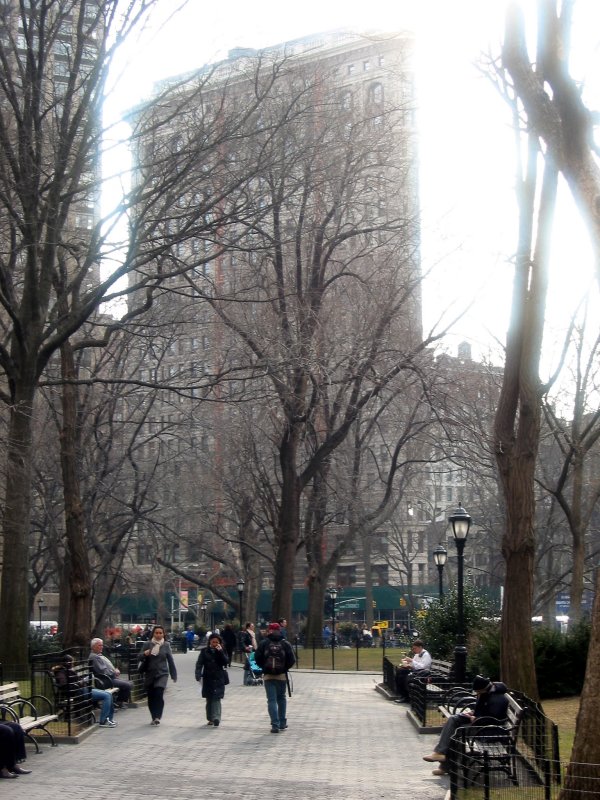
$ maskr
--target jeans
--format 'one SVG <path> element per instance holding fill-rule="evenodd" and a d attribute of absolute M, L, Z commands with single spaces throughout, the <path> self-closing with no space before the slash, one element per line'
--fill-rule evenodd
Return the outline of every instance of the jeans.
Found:
<path fill-rule="evenodd" d="M 108 691 L 92 688 L 91 692 L 92 700 L 101 703 L 100 718 L 100 723 L 104 723 L 108 719 L 112 719 L 113 713 L 113 701 L 112 694 Z"/>
<path fill-rule="evenodd" d="M 221 717 L 221 698 L 206 698 L 206 716 L 208 721 L 213 721 L 218 720 L 220 723 Z"/>
<path fill-rule="evenodd" d="M 285 680 L 271 679 L 265 679 L 264 683 L 267 699 L 268 711 L 272 726 L 280 729 L 285 727 L 286 723 L 287 698 L 286 693 L 287 686 Z"/>
<path fill-rule="evenodd" d="M 435 747 L 435 752 L 446 755 L 449 753 L 451 741 L 452 737 L 458 728 L 467 726 L 471 724 L 471 719 L 463 715 L 457 714 L 449 716 L 443 728 L 438 743 Z"/>

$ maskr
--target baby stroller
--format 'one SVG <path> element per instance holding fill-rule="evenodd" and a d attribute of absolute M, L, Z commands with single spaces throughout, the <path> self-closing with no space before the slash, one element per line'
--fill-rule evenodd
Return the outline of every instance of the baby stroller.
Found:
<path fill-rule="evenodd" d="M 244 680 L 244 684 L 254 686 L 263 685 L 263 677 L 262 679 L 263 672 L 256 662 L 254 651 L 246 654 L 246 659 Z"/>

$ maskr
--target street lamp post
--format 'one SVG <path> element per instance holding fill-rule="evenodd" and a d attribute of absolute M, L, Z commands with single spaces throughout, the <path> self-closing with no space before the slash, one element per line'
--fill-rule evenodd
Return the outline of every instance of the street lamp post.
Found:
<path fill-rule="evenodd" d="M 463 598 L 464 578 L 463 572 L 464 566 L 464 550 L 472 519 L 459 502 L 458 508 L 449 517 L 457 550 L 458 560 L 457 585 L 457 639 L 454 653 L 455 659 L 455 677 L 457 682 L 461 683 L 465 681 L 466 675 L 466 668 L 467 650 L 465 645 L 464 624 L 464 602 Z"/>
<path fill-rule="evenodd" d="M 338 593 L 338 589 L 335 587 L 331 587 L 327 590 L 332 603 L 332 625 L 331 648 L 332 666 L 332 670 L 335 670 L 335 653 L 336 631 L 336 601 Z"/>
<path fill-rule="evenodd" d="M 240 616 L 239 637 L 239 647 L 240 653 L 242 650 L 242 634 L 244 629 L 243 612 L 243 593 L 245 584 L 244 580 L 240 578 L 237 582 L 237 588 L 239 600 L 239 612 Z"/>
<path fill-rule="evenodd" d="M 39 620 L 39 630 L 41 634 L 42 626 L 42 612 L 44 605 L 44 598 L 39 596 L 38 600 Z"/>
<path fill-rule="evenodd" d="M 433 559 L 438 571 L 439 585 L 439 596 L 440 600 L 443 600 L 443 570 L 447 560 L 447 550 L 440 542 L 433 552 Z"/>

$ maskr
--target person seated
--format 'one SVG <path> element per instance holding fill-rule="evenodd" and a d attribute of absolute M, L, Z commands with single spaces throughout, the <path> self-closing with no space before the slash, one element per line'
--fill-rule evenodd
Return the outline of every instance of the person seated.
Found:
<path fill-rule="evenodd" d="M 104 688 L 117 687 L 119 690 L 116 703 L 120 707 L 124 707 L 131 704 L 131 697 L 132 683 L 120 677 L 120 672 L 107 657 L 103 655 L 103 640 L 99 638 L 95 638 L 91 640 L 91 651 L 88 658 L 89 663 L 99 688 Z"/>
<path fill-rule="evenodd" d="M 66 654 L 61 665 L 53 667 L 53 671 L 57 686 L 65 689 L 69 696 L 73 699 L 91 700 L 100 704 L 100 726 L 108 728 L 116 727 L 113 717 L 114 713 L 114 705 L 113 696 L 111 692 L 94 687 L 90 687 L 88 683 L 89 676 L 81 676 L 74 670 L 74 660 L 72 655 Z"/>
<path fill-rule="evenodd" d="M 5 779 L 13 779 L 23 775 L 31 774 L 31 771 L 21 767 L 19 763 L 26 759 L 26 753 L 24 735 L 20 725 L 14 721 L 0 720 L 0 778 Z"/>
<path fill-rule="evenodd" d="M 423 757 L 426 762 L 440 762 L 440 767 L 433 771 L 433 775 L 444 775 L 447 771 L 444 764 L 447 760 L 452 737 L 458 728 L 467 726 L 475 723 L 480 719 L 491 718 L 500 723 L 506 720 L 509 701 L 507 695 L 507 686 L 501 682 L 493 682 L 487 677 L 477 675 L 474 679 L 472 688 L 477 698 L 472 712 L 467 710 L 449 717 L 442 730 L 439 741 L 431 754 Z"/>
<path fill-rule="evenodd" d="M 409 698 L 408 689 L 409 682 L 411 677 L 422 677 L 428 674 L 432 662 L 432 658 L 428 651 L 424 648 L 424 642 L 417 638 L 412 644 L 411 648 L 412 652 L 412 657 L 408 656 L 402 659 L 401 663 L 396 671 L 395 682 L 396 680 L 396 691 L 399 696 L 398 702 L 408 702 Z"/>

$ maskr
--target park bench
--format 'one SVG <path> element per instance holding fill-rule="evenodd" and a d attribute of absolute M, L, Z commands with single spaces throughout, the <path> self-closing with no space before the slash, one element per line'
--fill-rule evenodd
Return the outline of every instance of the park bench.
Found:
<path fill-rule="evenodd" d="M 457 783 L 461 776 L 464 788 L 475 782 L 480 774 L 484 774 L 488 780 L 490 772 L 502 772 L 516 785 L 518 784 L 517 771 L 517 758 L 519 754 L 517 744 L 519 729 L 527 711 L 509 693 L 508 698 L 509 702 L 506 719 L 500 721 L 491 717 L 478 718 L 475 722 L 457 729 L 453 738 L 454 742 L 450 767 L 454 764 Z M 438 710 L 447 717 L 473 706 L 475 702 L 474 696 L 454 694 Z"/>
<path fill-rule="evenodd" d="M 48 724 L 57 720 L 59 716 L 52 711 L 52 702 L 43 695 L 34 695 L 28 698 L 21 696 L 17 682 L 0 685 L 0 719 L 7 721 L 13 721 L 19 724 L 25 736 L 36 747 L 36 752 L 40 752 L 39 744 L 32 731 L 43 731 L 44 735 L 48 737 L 52 746 L 57 746 L 51 731 L 47 728 Z M 34 702 L 44 706 L 48 713 L 40 713 Z"/>
<path fill-rule="evenodd" d="M 83 664 L 73 666 L 73 668 L 82 684 L 79 689 L 59 682 L 57 678 L 57 673 L 62 665 L 57 665 L 45 671 L 52 687 L 55 711 L 67 722 L 84 723 L 94 724 L 97 720 L 93 709 L 99 704 L 91 699 L 90 693 L 85 688 L 93 686 L 99 688 L 88 666 Z M 115 695 L 118 691 L 118 687 L 110 687 L 103 690 Z"/>
<path fill-rule="evenodd" d="M 437 659 L 433 659 L 429 670 L 425 671 L 422 675 L 417 672 L 412 675 L 408 683 L 409 693 L 412 702 L 415 691 L 424 688 L 425 690 L 425 700 L 428 707 L 436 707 L 445 697 L 448 690 L 452 683 L 452 673 L 453 665 L 449 662 Z"/>

